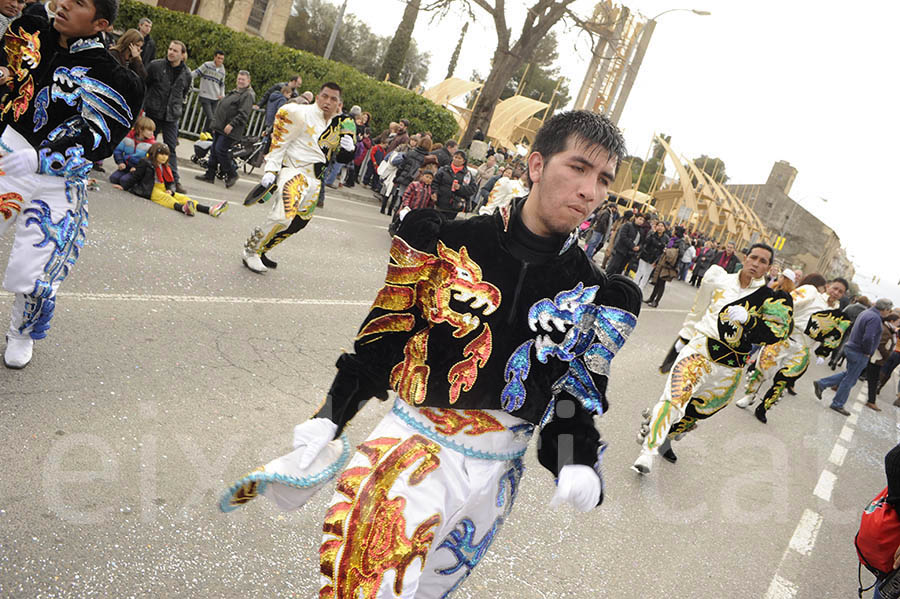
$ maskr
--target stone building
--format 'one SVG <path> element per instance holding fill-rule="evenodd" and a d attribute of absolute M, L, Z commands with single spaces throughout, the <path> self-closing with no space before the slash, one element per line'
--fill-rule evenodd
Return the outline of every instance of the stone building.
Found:
<path fill-rule="evenodd" d="M 248 33 L 279 44 L 284 42 L 284 32 L 291 10 L 292 0 L 141 0 L 149 4 L 196 15 L 208 20 L 225 25 L 237 31 Z"/>
<path fill-rule="evenodd" d="M 785 238 L 783 249 L 778 252 L 778 258 L 789 266 L 802 269 L 805 273 L 818 272 L 827 277 L 841 276 L 849 280 L 853 278 L 854 268 L 841 245 L 838 235 L 815 215 L 790 198 L 789 194 L 798 171 L 786 161 L 778 161 L 774 165 L 765 184 L 728 184 L 728 189 L 747 204 L 760 218 L 769 230 L 772 237 L 781 236 Z"/>

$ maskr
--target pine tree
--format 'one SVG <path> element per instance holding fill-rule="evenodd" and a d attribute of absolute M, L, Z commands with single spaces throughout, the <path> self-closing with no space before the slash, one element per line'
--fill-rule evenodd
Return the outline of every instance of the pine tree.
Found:
<path fill-rule="evenodd" d="M 383 80 L 386 75 L 390 75 L 392 79 L 399 83 L 399 75 L 403 67 L 422 0 L 408 0 L 402 19 L 386 52 L 379 74 L 378 78 Z"/>
<path fill-rule="evenodd" d="M 459 40 L 450 61 L 445 79 L 449 79 L 453 74 L 455 70 L 463 42 L 469 24 L 467 20 L 462 29 Z"/>

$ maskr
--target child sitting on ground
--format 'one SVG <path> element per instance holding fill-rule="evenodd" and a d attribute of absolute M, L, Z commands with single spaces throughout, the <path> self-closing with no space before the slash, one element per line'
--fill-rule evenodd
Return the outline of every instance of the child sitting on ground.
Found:
<path fill-rule="evenodd" d="M 125 185 L 122 180 L 131 178 L 136 166 L 155 142 L 154 132 L 156 126 L 153 120 L 145 116 L 141 116 L 137 120 L 135 126 L 119 144 L 114 151 L 113 156 L 118 169 L 109 175 L 109 180 L 116 189 L 123 189 Z"/>
<path fill-rule="evenodd" d="M 197 211 L 208 214 L 213 217 L 217 217 L 227 209 L 228 205 L 227 201 L 222 201 L 211 207 L 199 204 L 185 195 L 175 192 L 174 178 L 168 163 L 170 153 L 167 145 L 163 143 L 155 143 L 151 147 L 146 156 L 140 160 L 125 188 L 136 195 L 146 198 L 162 206 L 181 212 L 192 217 Z"/>

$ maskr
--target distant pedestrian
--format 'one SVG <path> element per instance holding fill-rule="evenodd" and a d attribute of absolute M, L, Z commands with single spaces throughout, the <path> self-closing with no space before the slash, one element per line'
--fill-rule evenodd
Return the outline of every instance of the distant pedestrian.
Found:
<path fill-rule="evenodd" d="M 704 247 L 699 249 L 696 256 L 691 278 L 690 283 L 692 286 L 699 287 L 703 277 L 708 269 L 712 264 L 716 253 L 714 249 L 712 241 L 708 240 L 704 243 Z"/>
<path fill-rule="evenodd" d="M 688 271 L 696 256 L 696 249 L 691 239 L 687 237 L 686 242 L 687 246 L 680 259 L 680 270 L 678 279 L 686 282 Z"/>
<path fill-rule="evenodd" d="M 276 83 L 269 87 L 263 95 L 258 100 L 258 104 L 253 105 L 256 107 L 265 109 L 270 98 L 274 94 L 280 94 L 283 87 L 286 85 L 291 89 L 291 98 L 297 98 L 300 94 L 298 89 L 301 84 L 302 86 L 302 76 L 298 74 L 287 81 Z M 313 99 L 311 99 L 306 103 L 311 103 Z M 312 91 L 308 93 L 312 96 Z"/>
<path fill-rule="evenodd" d="M 214 115 L 218 104 L 225 94 L 225 83 L 226 71 L 224 65 L 225 53 L 221 50 L 215 50 L 213 61 L 206 61 L 192 72 L 192 79 L 200 77 L 199 92 L 199 101 L 206 119 L 203 131 L 211 134 Z"/>
<path fill-rule="evenodd" d="M 650 282 L 654 285 L 649 298 L 644 302 L 654 308 L 658 307 L 660 299 L 662 299 L 667 282 L 675 279 L 678 273 L 677 264 L 677 247 L 672 247 L 664 250 L 662 254 L 656 263 L 650 277 Z"/>
<path fill-rule="evenodd" d="M 172 40 L 168 46 L 166 58 L 153 60 L 147 68 L 146 92 L 144 103 L 144 111 L 156 124 L 156 138 L 162 137 L 163 141 L 169 146 L 169 164 L 173 173 L 175 189 L 178 193 L 187 193 L 181 184 L 177 166 L 176 148 L 178 141 L 178 125 L 183 112 L 185 100 L 191 84 L 190 72 L 184 63 L 187 53 L 186 45 L 179 40 Z"/>
<path fill-rule="evenodd" d="M 720 266 L 729 273 L 737 272 L 740 268 L 740 260 L 735 251 L 735 242 L 728 241 L 724 250 L 718 252 L 713 259 L 712 264 Z"/>
<path fill-rule="evenodd" d="M 615 202 L 607 202 L 601 211 L 594 220 L 591 225 L 591 236 L 585 249 L 587 256 L 592 259 L 596 252 L 610 237 L 613 226 L 619 215 L 616 206 Z"/>
<path fill-rule="evenodd" d="M 825 388 L 837 385 L 838 389 L 829 407 L 833 410 L 845 416 L 851 415 L 844 407 L 854 386 L 878 347 L 882 331 L 882 321 L 890 312 L 893 306 L 891 300 L 883 298 L 877 301 L 873 307 L 866 310 L 857 318 L 850 332 L 850 337 L 844 348 L 844 352 L 847 362 L 847 369 L 825 378 L 813 381 L 815 396 L 820 399 Z"/>
<path fill-rule="evenodd" d="M 640 254 L 638 266 L 635 277 L 635 281 L 641 291 L 650 280 L 651 275 L 667 244 L 668 238 L 665 233 L 665 223 L 659 220 L 654 226 L 652 232 L 648 234 L 644 241 Z"/>
<path fill-rule="evenodd" d="M 206 174 L 195 176 L 199 180 L 215 184 L 217 172 L 220 166 L 225 174 L 225 185 L 228 189 L 235 184 L 238 178 L 236 167 L 230 151 L 233 142 L 242 140 L 256 94 L 250 85 L 250 72 L 240 70 L 236 79 L 236 88 L 223 98 L 217 107 L 212 126 L 213 132 L 213 144 L 211 148 Z"/>
<path fill-rule="evenodd" d="M 266 105 L 265 130 L 270 131 L 274 123 L 275 117 L 277 112 L 283 105 L 289 101 L 291 92 L 290 87 L 286 85 L 282 87 L 280 94 L 275 94 L 271 95 Z"/>
<path fill-rule="evenodd" d="M 441 148 L 431 150 L 438 160 L 439 169 L 451 163 L 453 154 L 457 149 L 457 144 L 453 139 L 449 139 Z"/>
<path fill-rule="evenodd" d="M 606 269 L 607 275 L 621 274 L 624 269 L 634 255 L 640 251 L 640 228 L 644 221 L 644 217 L 641 213 L 636 215 L 630 210 L 625 212 L 623 219 L 624 223 L 617 233 L 614 245 L 611 249 L 612 256 Z"/>
<path fill-rule="evenodd" d="M 151 19 L 144 17 L 138 21 L 138 30 L 143 37 L 142 59 L 145 69 L 149 66 L 152 61 L 156 59 L 156 44 L 151 35 L 152 25 Z"/>
<path fill-rule="evenodd" d="M 141 54 L 144 41 L 138 30 L 134 29 L 129 29 L 122 34 L 113 47 L 109 48 L 109 52 L 121 65 L 129 68 L 139 76 L 143 82 L 146 80 L 147 74 L 142 61 Z"/>

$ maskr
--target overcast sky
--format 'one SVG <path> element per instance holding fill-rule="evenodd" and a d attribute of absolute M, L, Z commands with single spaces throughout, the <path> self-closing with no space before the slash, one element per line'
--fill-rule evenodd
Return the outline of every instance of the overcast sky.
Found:
<path fill-rule="evenodd" d="M 896 28 L 900 20 L 900 2 L 889 0 L 846 3 L 827 0 L 687 0 L 683 3 L 657 0 L 633 0 L 625 4 L 649 18 L 673 7 L 711 11 L 710 17 L 677 11 L 661 16 L 620 122 L 631 154 L 645 156 L 654 132 L 671 134 L 673 148 L 690 159 L 704 153 L 724 159 L 731 183 L 764 183 L 775 160 L 787 160 L 799 171 L 790 196 L 836 230 L 858 270 L 857 282 L 872 294 L 888 294 L 900 305 L 900 261 L 897 256 L 895 184 L 898 153 L 895 144 L 900 135 L 897 113 L 896 64 L 900 48 Z M 427 13 L 422 13 L 413 32 L 419 46 L 433 55 L 428 86 L 442 81 L 465 16 L 454 12 L 440 22 L 430 23 Z M 492 19 L 476 7 L 477 20 L 470 25 L 455 74 L 465 78 L 474 70 L 487 74 L 496 40 Z M 561 72 L 568 79 L 571 96 L 576 97 L 591 53 L 586 35 L 559 25 Z M 392 35 L 401 17 L 406 0 L 349 0 L 348 8 L 380 35 Z M 507 0 L 508 22 L 517 38 L 526 9 L 536 0 Z M 576 0 L 574 10 L 589 17 L 595 2 Z M 872 276 L 882 277 L 879 290 L 871 287 Z"/>

